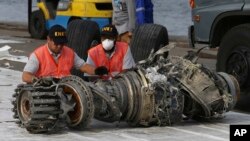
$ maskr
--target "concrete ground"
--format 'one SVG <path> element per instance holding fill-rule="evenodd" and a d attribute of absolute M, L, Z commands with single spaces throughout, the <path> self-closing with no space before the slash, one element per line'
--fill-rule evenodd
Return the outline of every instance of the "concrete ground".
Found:
<path fill-rule="evenodd" d="M 227 113 L 225 118 L 219 121 L 216 121 L 203 123 L 192 120 L 184 121 L 182 123 L 168 127 L 160 127 L 138 128 L 130 127 L 125 123 L 104 123 L 99 121 L 93 120 L 89 128 L 84 131 L 75 131 L 66 129 L 59 133 L 53 134 L 30 134 L 23 128 L 17 126 L 13 117 L 11 101 L 14 90 L 19 83 L 21 83 L 21 72 L 25 63 L 25 58 L 38 46 L 46 42 L 43 40 L 37 40 L 29 38 L 29 35 L 25 29 L 18 28 L 14 26 L 6 26 L 5 24 L 3 29 L 0 24 L 0 48 L 6 45 L 12 47 L 9 51 L 10 54 L 4 59 L 0 57 L 0 90 L 1 88 L 0 97 L 0 131 L 1 141 L 19 140 L 20 141 L 24 140 L 37 141 L 50 140 L 57 141 L 80 140 L 89 140 L 98 141 L 96 140 L 111 141 L 136 140 L 141 141 L 156 140 L 163 141 L 167 140 L 180 141 L 186 140 L 187 141 L 214 141 L 229 141 L 229 125 L 236 124 L 250 124 L 250 115 L 238 111 L 234 111 Z M 182 56 L 190 50 L 196 51 L 196 49 L 187 48 L 187 44 L 186 40 L 179 40 L 175 37 L 171 37 L 170 41 L 176 43 L 176 47 L 169 54 Z M 199 61 L 210 68 L 210 69 L 215 70 L 215 59 L 217 51 L 208 49 L 203 52 Z"/>
<path fill-rule="evenodd" d="M 42 141 L 46 140 L 61 141 L 77 140 L 96 141 L 100 140 L 105 141 L 148 141 L 152 140 L 157 141 L 165 141 L 169 140 L 174 141 L 184 141 L 182 140 L 191 141 L 229 141 L 229 125 L 236 124 L 250 124 L 250 115 L 242 113 L 236 112 L 231 112 L 227 113 L 225 118 L 221 120 L 217 121 L 209 122 L 203 122 L 203 123 L 192 120 L 184 121 L 181 123 L 171 126 L 163 127 L 159 127 L 139 128 L 129 127 L 125 122 L 106 123 L 95 120 L 93 120 L 90 126 L 83 131 L 75 131 L 66 129 L 61 132 L 54 134 L 31 134 L 23 128 L 18 127 L 14 120 L 12 116 L 13 114 L 11 110 L 12 108 L 11 99 L 17 84 L 21 83 L 21 73 L 22 72 L 3 68 L 0 68 L 0 87 L 1 91 L 0 98 L 0 131 L 1 141 Z"/>

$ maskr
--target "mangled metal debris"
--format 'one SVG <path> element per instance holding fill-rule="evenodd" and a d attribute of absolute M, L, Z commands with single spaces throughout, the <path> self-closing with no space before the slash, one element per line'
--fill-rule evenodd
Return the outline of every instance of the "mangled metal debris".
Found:
<path fill-rule="evenodd" d="M 13 108 L 14 114 L 14 118 L 18 119 L 18 124 L 25 128 L 32 133 L 39 133 L 51 131 L 56 131 L 66 126 L 75 129 L 84 129 L 91 121 L 93 117 L 99 120 L 107 122 L 124 121 L 128 122 L 132 126 L 166 126 L 183 121 L 183 115 L 189 118 L 210 120 L 212 119 L 223 118 L 225 113 L 233 108 L 239 95 L 239 88 L 238 83 L 234 77 L 225 73 L 219 73 L 213 72 L 199 64 L 193 62 L 182 57 L 173 56 L 167 55 L 172 45 L 169 46 L 162 48 L 155 53 L 150 55 L 148 59 L 138 63 L 136 69 L 130 70 L 119 75 L 111 80 L 99 80 L 94 83 L 87 82 L 76 76 L 71 76 L 58 80 L 50 78 L 44 78 L 33 84 L 22 84 L 18 86 L 14 95 Z"/>

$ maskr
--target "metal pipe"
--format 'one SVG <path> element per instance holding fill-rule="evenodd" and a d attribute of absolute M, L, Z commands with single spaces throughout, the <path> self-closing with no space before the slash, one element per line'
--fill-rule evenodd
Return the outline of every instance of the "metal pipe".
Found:
<path fill-rule="evenodd" d="M 29 25 L 30 27 L 30 21 L 32 10 L 32 0 L 28 0 L 28 29 L 30 30 Z M 31 31 L 29 31 L 29 32 L 30 32 Z"/>

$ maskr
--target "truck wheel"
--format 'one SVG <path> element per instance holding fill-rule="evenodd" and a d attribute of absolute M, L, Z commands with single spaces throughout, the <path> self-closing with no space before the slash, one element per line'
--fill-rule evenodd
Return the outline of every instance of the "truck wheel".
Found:
<path fill-rule="evenodd" d="M 142 25 L 137 27 L 131 41 L 131 51 L 134 58 L 135 62 L 146 59 L 149 55 L 152 49 L 154 49 L 154 52 L 158 50 L 160 48 L 168 44 L 169 42 L 167 29 L 163 26 L 155 24 L 144 24 Z"/>
<path fill-rule="evenodd" d="M 83 20 L 77 19 L 70 22 L 67 28 L 68 44 L 68 46 L 74 50 L 78 55 L 80 57 L 86 61 L 87 57 L 87 51 L 93 46 L 100 43 L 100 33 L 98 24 L 95 22 L 87 20 Z M 77 70 L 73 70 L 71 74 L 76 75 L 82 78 L 83 77 L 83 73 Z"/>
<path fill-rule="evenodd" d="M 40 10 L 36 10 L 38 11 L 33 11 L 31 15 L 29 26 L 29 31 L 31 35 L 32 38 L 40 39 L 44 39 L 47 36 L 48 32 L 46 28 L 46 22 L 45 17 L 42 11 Z"/>
<path fill-rule="evenodd" d="M 217 57 L 217 62 L 216 66 L 218 71 L 226 72 L 235 76 L 239 83 L 242 92 L 246 91 L 249 86 L 250 82 L 250 24 L 245 24 L 237 26 L 236 26 L 226 33 L 221 42 Z"/>

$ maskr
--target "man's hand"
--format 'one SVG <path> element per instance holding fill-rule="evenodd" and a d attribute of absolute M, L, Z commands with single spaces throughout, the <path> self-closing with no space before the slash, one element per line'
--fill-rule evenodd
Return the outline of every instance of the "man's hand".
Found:
<path fill-rule="evenodd" d="M 132 32 L 128 32 L 128 37 L 132 38 L 133 33 Z"/>
<path fill-rule="evenodd" d="M 95 74 L 98 75 L 103 75 L 108 74 L 108 69 L 104 66 L 99 66 L 101 67 L 97 67 L 95 70 Z"/>
<path fill-rule="evenodd" d="M 23 82 L 30 83 L 28 84 L 33 83 L 36 81 L 36 77 L 34 76 L 35 75 L 29 72 L 24 71 L 22 75 L 22 78 Z"/>

